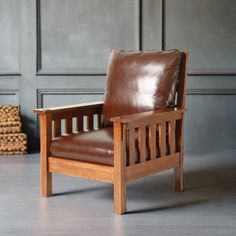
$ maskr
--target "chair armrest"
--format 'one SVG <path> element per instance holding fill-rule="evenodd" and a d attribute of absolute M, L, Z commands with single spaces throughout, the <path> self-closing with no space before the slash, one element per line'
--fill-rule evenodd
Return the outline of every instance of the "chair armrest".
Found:
<path fill-rule="evenodd" d="M 116 122 L 120 123 L 129 124 L 135 122 L 144 121 L 146 120 L 147 121 L 150 119 L 156 119 L 162 121 L 166 121 L 174 119 L 180 119 L 182 115 L 186 110 L 185 108 L 162 108 L 164 109 L 159 109 L 152 111 L 143 112 L 130 115 L 126 115 L 117 117 L 113 117 L 110 119 L 112 122 Z"/>
<path fill-rule="evenodd" d="M 38 114 L 53 113 L 58 113 L 76 111 L 80 111 L 84 110 L 93 109 L 102 108 L 103 106 L 103 102 L 100 101 L 98 102 L 84 103 L 72 105 L 62 106 L 46 108 L 42 108 L 34 109 L 33 111 Z"/>
<path fill-rule="evenodd" d="M 118 153 L 115 157 L 114 165 L 116 169 L 122 166 L 140 166 L 136 168 L 143 169 L 143 163 L 148 161 L 148 160 L 155 161 L 158 156 L 162 158 L 168 156 L 174 159 L 179 163 L 179 157 L 183 141 L 183 117 L 185 110 L 184 108 L 166 108 L 164 109 L 157 109 L 157 110 L 116 117 L 110 119 L 114 124 L 114 153 Z M 149 159 L 147 160 L 147 153 L 150 153 Z M 135 151 L 138 147 L 139 152 Z"/>
<path fill-rule="evenodd" d="M 53 133 L 49 137 L 56 137 L 61 136 L 62 132 L 68 134 L 73 132 L 73 130 L 82 131 L 86 128 L 86 130 L 94 129 L 94 121 L 98 122 L 96 128 L 100 128 L 102 124 L 101 121 L 103 102 L 92 102 L 90 103 L 86 103 L 74 105 L 64 106 L 45 108 L 35 109 L 34 112 L 38 114 L 40 119 L 41 127 L 45 127 L 49 130 L 53 129 Z M 62 119 L 65 123 L 65 132 L 62 131 Z M 87 117 L 86 124 L 84 128 L 84 117 Z M 75 117 L 75 122 L 72 121 Z M 51 138 L 47 139 L 51 141 Z M 55 123 L 52 125 L 53 121 Z"/>

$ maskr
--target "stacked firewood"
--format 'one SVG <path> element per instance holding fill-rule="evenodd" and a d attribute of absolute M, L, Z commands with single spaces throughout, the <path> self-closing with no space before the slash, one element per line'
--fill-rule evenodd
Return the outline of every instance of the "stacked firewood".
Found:
<path fill-rule="evenodd" d="M 22 132 L 22 124 L 20 118 L 20 107 L 16 105 L 0 105 L 0 154 L 6 155 L 15 154 L 23 154 L 27 153 L 27 135 L 23 133 Z"/>

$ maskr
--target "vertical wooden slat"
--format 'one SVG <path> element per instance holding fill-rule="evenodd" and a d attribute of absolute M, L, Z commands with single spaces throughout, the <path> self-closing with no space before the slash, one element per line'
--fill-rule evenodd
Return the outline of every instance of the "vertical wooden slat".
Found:
<path fill-rule="evenodd" d="M 77 127 L 76 123 L 77 119 L 78 118 L 74 117 L 72 119 L 72 133 L 78 132 L 77 131 Z"/>
<path fill-rule="evenodd" d="M 176 149 L 175 135 L 176 131 L 175 133 L 176 122 L 175 120 L 171 120 L 168 125 L 169 125 L 168 132 L 169 140 L 170 150 L 170 154 L 174 154 Z"/>
<path fill-rule="evenodd" d="M 78 118 L 77 116 L 77 131 L 79 132 L 83 131 L 83 116 L 79 116 Z"/>
<path fill-rule="evenodd" d="M 156 124 L 153 124 L 149 126 L 149 145 L 151 160 L 155 159 L 156 157 Z"/>
<path fill-rule="evenodd" d="M 126 145 L 127 141 L 127 125 L 125 124 L 123 125 L 122 136 L 122 141 L 123 139 L 122 143 L 123 153 L 124 162 L 124 166 L 127 166 L 127 149 Z"/>
<path fill-rule="evenodd" d="M 101 127 L 101 114 L 97 114 L 97 124 L 99 130 Z"/>
<path fill-rule="evenodd" d="M 70 134 L 68 133 L 72 133 L 72 119 L 71 118 L 67 118 L 66 120 L 65 118 L 65 133 Z"/>
<path fill-rule="evenodd" d="M 166 122 L 161 122 L 159 125 L 159 142 L 160 156 L 163 157 L 166 155 Z"/>
<path fill-rule="evenodd" d="M 83 117 L 83 131 L 88 131 L 88 117 L 89 116 L 85 115 Z"/>
<path fill-rule="evenodd" d="M 140 161 L 141 163 L 146 161 L 146 128 L 145 126 L 141 126 L 138 130 L 138 139 L 140 151 Z"/>
<path fill-rule="evenodd" d="M 51 131 L 51 137 L 54 138 L 55 136 L 55 128 L 54 130 L 55 125 L 53 120 L 52 119 L 51 129 L 52 133 Z"/>
<path fill-rule="evenodd" d="M 134 128 L 130 128 L 129 133 L 129 143 L 128 141 L 129 145 L 129 165 L 134 165 L 135 163 L 135 130 Z"/>
<path fill-rule="evenodd" d="M 57 137 L 61 135 L 61 120 L 54 120 L 54 137 Z"/>
<path fill-rule="evenodd" d="M 87 124 L 88 122 L 88 128 L 87 126 L 88 130 L 93 130 L 94 128 L 94 124 L 93 123 L 94 119 L 93 118 L 93 114 L 89 114 L 87 118 L 88 119 Z"/>

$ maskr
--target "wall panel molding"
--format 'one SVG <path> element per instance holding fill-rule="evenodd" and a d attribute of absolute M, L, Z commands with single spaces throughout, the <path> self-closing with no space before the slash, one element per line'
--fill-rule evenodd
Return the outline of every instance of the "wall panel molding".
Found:
<path fill-rule="evenodd" d="M 63 89 L 51 88 L 53 89 L 37 89 L 37 107 L 42 109 L 43 105 L 43 97 L 46 95 L 96 95 L 103 95 L 104 93 L 104 89 L 102 88 L 89 88 L 71 89 L 67 88 Z M 236 95 L 236 88 L 234 89 L 210 89 L 212 88 L 205 89 L 198 88 L 194 89 L 188 89 L 187 91 L 187 95 Z M 3 91 L 7 94 L 16 94 L 17 91 L 18 93 L 18 90 L 9 90 L 5 91 Z M 0 89 L 0 95 L 2 94 Z"/>
<path fill-rule="evenodd" d="M 67 88 L 63 89 L 58 89 L 54 88 L 52 89 L 37 89 L 37 106 L 38 108 L 42 108 L 44 106 L 43 101 L 44 94 L 45 95 L 92 95 L 103 95 L 104 93 L 104 89 L 98 88 L 89 88 L 71 89 Z"/>
<path fill-rule="evenodd" d="M 232 89 L 219 89 L 213 88 L 215 89 L 210 88 L 206 89 L 199 89 L 195 88 L 197 89 L 188 89 L 187 91 L 187 95 L 236 95 L 236 88 Z"/>
<path fill-rule="evenodd" d="M 165 0 L 161 0 L 161 17 L 162 15 L 161 25 L 162 29 L 161 27 L 162 43 L 162 50 L 165 50 L 166 48 L 166 44 L 165 46 L 166 40 L 166 35 L 165 31 L 166 27 L 165 23 L 166 15 L 165 4 Z"/>
<path fill-rule="evenodd" d="M 99 69 L 97 68 L 49 68 L 47 69 L 43 68 L 42 63 L 42 36 L 41 25 L 42 21 L 41 6 L 41 0 L 36 0 L 36 55 L 36 76 L 61 76 L 59 75 L 66 76 L 64 75 L 73 76 L 82 76 L 86 75 L 90 76 L 92 75 L 97 76 L 102 75 L 106 75 L 106 68 Z M 135 13 L 134 25 L 135 23 L 134 36 L 134 46 L 135 50 L 141 50 L 142 48 L 142 0 L 135 0 L 135 5 L 134 9 Z"/>
<path fill-rule="evenodd" d="M 219 68 L 221 67 L 215 68 L 191 68 L 190 66 L 189 71 L 189 73 L 188 74 L 192 76 L 231 76 L 235 76 L 236 74 L 236 67 L 234 68 Z M 167 39 L 166 32 L 166 21 L 168 17 L 166 6 L 167 0 L 162 0 L 162 50 L 166 50 L 167 49 L 167 45 L 166 40 Z M 190 52 L 190 56 L 191 58 L 191 54 Z M 185 36 L 188 37 L 188 35 Z M 218 48 L 214 49 L 217 50 L 217 49 Z M 181 31 L 180 33 L 182 33 Z"/>
<path fill-rule="evenodd" d="M 3 76 L 1 77 L 6 76 L 21 76 L 22 74 L 18 72 L 6 72 L 2 71 L 1 73 L 0 71 L 0 77 Z"/>
<path fill-rule="evenodd" d="M 197 69 L 189 68 L 189 72 L 188 75 L 193 76 L 235 76 L 236 74 L 236 68 L 229 69 L 219 68 L 216 69 L 214 68 L 203 69 L 199 68 Z"/>
<path fill-rule="evenodd" d="M 0 89 L 0 105 L 3 104 L 19 104 L 19 91 L 20 93 L 19 89 Z M 11 97 L 11 99 L 10 99 L 6 97 Z"/>
<path fill-rule="evenodd" d="M 42 63 L 41 58 L 41 7 L 40 0 L 36 0 L 36 75 L 38 74 L 41 69 L 42 65 L 40 64 Z"/>
<path fill-rule="evenodd" d="M 107 58 L 110 48 L 116 46 L 128 50 L 162 50 L 174 47 L 184 50 L 190 49 L 191 67 L 188 72 L 189 80 L 187 94 L 188 112 L 186 116 L 186 147 L 193 150 L 201 148 L 207 151 L 216 146 L 222 148 L 234 148 L 236 137 L 234 132 L 236 123 L 234 118 L 236 114 L 233 108 L 236 96 L 236 76 L 235 51 L 236 47 L 234 41 L 236 34 L 234 30 L 235 21 L 234 21 L 236 2 L 232 0 L 229 5 L 220 0 L 214 0 L 214 4 L 209 0 L 198 1 L 194 0 L 129 0 L 96 0 L 92 1 L 80 0 L 0 0 L 1 4 L 0 13 L 0 27 L 2 35 L 0 45 L 2 56 L 0 62 L 0 104 L 20 104 L 23 126 L 29 138 L 29 147 L 34 149 L 37 142 L 37 116 L 31 111 L 37 107 L 46 107 L 93 101 L 103 99 Z M 221 133 L 217 131 L 221 123 Z M 209 133 L 214 135 L 209 138 Z M 207 146 L 202 145 L 205 141 Z"/>
<path fill-rule="evenodd" d="M 19 91 L 19 89 L 0 89 L 0 95 L 17 95 Z"/>
<path fill-rule="evenodd" d="M 1 54 L 0 57 L 0 76 L 21 76 L 20 69 L 20 26 L 21 28 L 20 21 L 21 16 L 20 5 L 20 1 L 16 0 L 10 0 L 12 1 L 5 0 L 1 0 L 0 19 L 1 42 L 0 47 Z"/>

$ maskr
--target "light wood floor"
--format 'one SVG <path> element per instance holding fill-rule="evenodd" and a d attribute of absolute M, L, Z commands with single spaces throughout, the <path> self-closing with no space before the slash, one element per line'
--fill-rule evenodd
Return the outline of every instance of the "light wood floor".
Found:
<path fill-rule="evenodd" d="M 33 154 L 26 156 L 4 157 L 0 155 L 0 236 L 9 236 L 13 235 L 22 236 L 44 235 L 117 236 L 127 236 L 140 235 L 149 236 L 156 235 L 160 236 L 164 235 L 178 236 L 205 235 L 220 236 L 225 235 L 236 236 L 236 150 L 210 154 L 204 153 L 193 154 L 187 153 L 185 157 L 185 191 L 181 193 L 172 192 L 172 175 L 171 171 L 145 178 L 128 184 L 127 198 L 128 204 L 128 214 L 121 216 L 113 214 L 113 190 L 111 185 L 78 178 L 55 175 L 53 179 L 54 187 L 54 196 L 47 199 L 39 198 L 39 154 Z"/>

